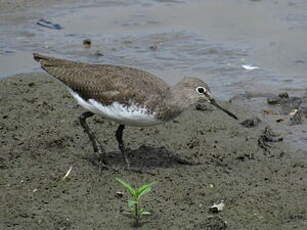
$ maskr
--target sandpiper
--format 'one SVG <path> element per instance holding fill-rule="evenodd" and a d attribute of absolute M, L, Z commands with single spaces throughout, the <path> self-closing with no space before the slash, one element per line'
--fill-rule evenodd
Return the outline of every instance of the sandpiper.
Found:
<path fill-rule="evenodd" d="M 108 168 L 105 159 L 105 151 L 87 124 L 86 119 L 96 114 L 100 115 L 104 118 L 117 122 L 119 125 L 115 134 L 119 147 L 128 168 L 130 167 L 129 161 L 123 140 L 123 131 L 126 125 L 143 127 L 157 125 L 169 121 L 173 119 L 190 106 L 200 101 L 205 100 L 223 111 L 235 119 L 238 119 L 234 114 L 218 105 L 213 97 L 207 84 L 198 78 L 186 77 L 181 80 L 173 87 L 169 87 L 166 82 L 156 76 L 144 71 L 134 68 L 121 66 L 93 64 L 82 63 L 45 56 L 34 52 L 33 56 L 35 60 L 39 62 L 42 68 L 51 75 L 66 85 L 71 94 L 84 109 L 88 110 L 81 114 L 79 118 L 81 125 L 91 141 L 93 146 L 94 151 L 102 155 L 102 166 Z"/>

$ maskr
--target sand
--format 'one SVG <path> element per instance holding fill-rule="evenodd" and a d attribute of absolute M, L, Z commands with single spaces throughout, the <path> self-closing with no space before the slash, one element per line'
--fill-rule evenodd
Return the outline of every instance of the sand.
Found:
<path fill-rule="evenodd" d="M 91 144 L 79 124 L 78 117 L 84 110 L 77 106 L 62 84 L 42 72 L 14 76 L 0 81 L 0 198 L 0 229 L 133 229 L 133 219 L 126 215 L 128 194 L 114 179 L 118 177 L 136 186 L 156 181 L 157 185 L 142 201 L 145 208 L 154 214 L 143 219 L 140 229 L 306 229 L 307 225 L 306 217 L 307 203 L 306 194 L 307 174 L 306 161 L 300 156 L 304 153 L 292 149 L 283 142 L 265 143 L 266 149 L 261 143 L 261 136 L 267 125 L 263 122 L 253 128 L 245 128 L 233 119 L 209 106 L 201 111 L 193 107 L 175 120 L 166 124 L 150 128 L 137 128 L 129 127 L 125 130 L 124 138 L 130 150 L 129 155 L 133 168 L 142 170 L 141 173 L 126 170 L 114 136 L 117 125 L 98 117 L 89 120 L 90 125 L 95 131 L 105 147 L 110 165 L 120 170 L 100 170 L 98 161 L 94 156 Z M 245 109 L 225 102 L 220 102 L 226 107 L 237 114 L 241 121 L 253 115 Z M 221 201 L 226 205 L 220 213 L 212 213 L 208 210 L 212 204 Z M 71 172 L 65 180 L 62 179 L 71 166 Z M 184 159 L 195 165 L 181 164 Z M 123 197 L 117 197 L 116 192 L 123 192 Z"/>

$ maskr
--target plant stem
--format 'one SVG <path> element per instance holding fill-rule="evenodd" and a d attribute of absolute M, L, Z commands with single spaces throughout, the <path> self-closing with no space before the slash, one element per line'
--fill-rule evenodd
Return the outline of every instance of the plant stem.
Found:
<path fill-rule="evenodd" d="M 138 203 L 135 203 L 135 223 L 138 228 L 139 225 L 139 216 Z"/>

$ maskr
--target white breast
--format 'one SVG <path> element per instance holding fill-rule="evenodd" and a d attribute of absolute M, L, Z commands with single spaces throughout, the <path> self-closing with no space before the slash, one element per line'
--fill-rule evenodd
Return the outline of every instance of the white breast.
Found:
<path fill-rule="evenodd" d="M 163 122 L 155 118 L 155 113 L 148 113 L 146 109 L 133 103 L 130 107 L 124 105 L 117 102 L 113 102 L 112 104 L 107 106 L 103 105 L 99 102 L 93 99 L 86 101 L 75 92 L 69 89 L 70 92 L 80 105 L 86 109 L 96 114 L 102 115 L 104 117 L 111 120 L 118 122 L 118 123 L 133 126 L 148 126 L 157 125 Z"/>

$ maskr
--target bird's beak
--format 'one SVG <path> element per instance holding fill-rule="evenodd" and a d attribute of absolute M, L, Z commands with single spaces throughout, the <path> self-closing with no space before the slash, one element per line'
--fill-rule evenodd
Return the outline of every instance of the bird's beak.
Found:
<path fill-rule="evenodd" d="M 219 105 L 211 95 L 207 95 L 209 103 L 213 105 L 227 114 L 233 118 L 237 120 L 238 120 L 237 116 L 232 113 Z"/>

